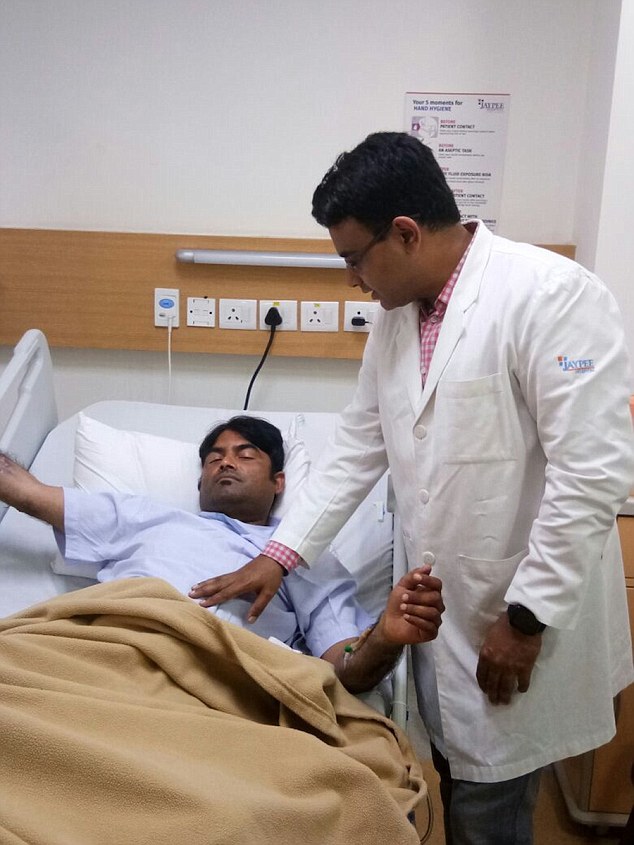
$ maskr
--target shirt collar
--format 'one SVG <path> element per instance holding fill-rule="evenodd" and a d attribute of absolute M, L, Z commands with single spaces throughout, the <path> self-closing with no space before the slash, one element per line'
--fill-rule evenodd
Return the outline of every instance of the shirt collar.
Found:
<path fill-rule="evenodd" d="M 466 260 L 472 244 L 479 224 L 478 221 L 470 221 L 464 225 L 466 229 L 472 234 L 471 238 L 457 265 L 435 300 L 431 307 L 425 303 L 421 303 L 420 309 L 421 317 L 421 321 L 426 322 L 434 313 L 442 317 L 446 310 L 452 294 Z"/>
<path fill-rule="evenodd" d="M 279 524 L 280 520 L 271 516 L 267 525 L 256 525 L 249 523 L 245 523 L 219 512 L 212 512 L 200 511 L 199 514 L 202 518 L 213 520 L 224 523 L 228 526 L 236 533 L 242 536 L 246 536 L 261 531 L 264 535 L 266 532 L 271 533 L 274 528 Z"/>

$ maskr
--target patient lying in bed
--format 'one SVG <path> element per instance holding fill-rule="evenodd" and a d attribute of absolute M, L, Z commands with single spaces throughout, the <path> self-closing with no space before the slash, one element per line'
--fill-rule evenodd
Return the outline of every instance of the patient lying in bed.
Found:
<path fill-rule="evenodd" d="M 269 516 L 276 498 L 284 489 L 282 433 L 267 421 L 244 416 L 216 427 L 201 443 L 200 514 L 190 514 L 133 494 L 89 493 L 44 485 L 5 457 L 0 464 L 0 499 L 53 525 L 61 551 L 68 563 L 100 563 L 98 580 L 105 582 L 132 577 L 159 577 L 186 595 L 196 580 L 235 569 L 262 551 L 277 523 Z M 337 559 L 328 552 L 318 568 L 297 570 L 285 577 L 283 586 L 254 625 L 247 625 L 249 599 L 237 599 L 214 610 L 219 617 L 334 663 L 337 674 L 348 689 L 357 693 L 374 687 L 396 662 L 404 644 L 429 640 L 436 636 L 443 609 L 439 581 L 423 569 L 412 571 L 393 590 L 377 625 L 354 599 L 355 583 Z"/>
<path fill-rule="evenodd" d="M 352 582 L 334 558 L 309 571 L 287 575 L 282 593 L 255 625 L 244 624 L 244 608 L 237 603 L 230 609 L 232 625 L 186 596 L 190 586 L 216 563 L 232 569 L 264 545 L 273 528 L 268 514 L 284 483 L 277 428 L 234 420 L 207 436 L 201 448 L 200 515 L 187 514 L 135 496 L 84 492 L 45 485 L 5 456 L 0 456 L 0 499 L 52 525 L 68 557 L 100 562 L 100 584 L 60 595 L 0 621 L 0 729 L 3 763 L 0 769 L 0 841 L 46 845 L 133 843 L 137 845 L 224 845 L 247 842 L 317 845 L 362 841 L 368 845 L 419 842 L 408 816 L 427 792 L 420 767 L 404 734 L 386 717 L 359 701 L 337 681 L 332 667 L 352 690 L 367 688 L 391 668 L 404 643 L 434 638 L 443 610 L 439 582 L 423 570 L 407 575 L 390 596 L 385 611 L 368 635 L 359 633 L 370 621 L 354 600 Z M 327 660 L 284 649 L 264 638 L 272 635 L 293 646 L 301 644 Z"/>

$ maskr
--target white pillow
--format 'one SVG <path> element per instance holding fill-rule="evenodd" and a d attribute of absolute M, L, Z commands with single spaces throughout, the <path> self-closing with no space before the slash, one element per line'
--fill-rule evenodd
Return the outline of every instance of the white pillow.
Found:
<path fill-rule="evenodd" d="M 78 489 L 90 492 L 114 491 L 143 494 L 173 507 L 197 513 L 199 509 L 197 486 L 201 470 L 197 444 L 140 432 L 115 429 L 80 412 L 76 433 L 75 448 L 74 483 Z M 310 459 L 302 441 L 292 428 L 284 438 L 285 460 L 285 490 L 276 500 L 272 514 L 281 519 L 309 474 Z M 54 571 L 60 574 L 73 574 L 95 578 L 95 566 L 80 572 L 77 565 L 68 566 L 59 555 L 52 563 Z"/>
<path fill-rule="evenodd" d="M 190 443 L 146 433 L 115 429 L 80 412 L 76 434 L 75 449 L 74 483 L 80 489 L 88 491 L 115 491 L 145 494 L 167 504 L 192 512 L 199 512 L 197 485 L 201 471 L 198 453 L 199 444 Z M 292 430 L 284 438 L 285 464 L 285 491 L 277 498 L 272 514 L 281 519 L 306 479 L 310 469 L 310 459 L 301 439 Z"/>
<path fill-rule="evenodd" d="M 80 412 L 75 441 L 74 485 L 81 490 L 91 492 L 121 492 L 147 495 L 165 504 L 191 512 L 198 511 L 198 495 L 197 486 L 200 470 L 197 445 L 145 433 L 115 429 Z"/>

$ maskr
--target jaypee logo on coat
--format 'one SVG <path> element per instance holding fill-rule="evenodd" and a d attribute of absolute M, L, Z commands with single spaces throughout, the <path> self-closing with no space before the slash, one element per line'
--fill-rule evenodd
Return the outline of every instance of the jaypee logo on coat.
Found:
<path fill-rule="evenodd" d="M 567 356 L 557 356 L 558 364 L 562 371 L 569 372 L 584 373 L 594 371 L 595 368 L 594 359 L 571 359 Z"/>

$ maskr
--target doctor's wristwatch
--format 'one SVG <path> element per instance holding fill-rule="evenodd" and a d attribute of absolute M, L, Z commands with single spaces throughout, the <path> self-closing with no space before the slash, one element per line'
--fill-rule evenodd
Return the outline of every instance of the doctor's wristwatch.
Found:
<path fill-rule="evenodd" d="M 531 610 L 520 604 L 510 604 L 507 609 L 508 617 L 510 625 L 525 635 L 533 635 L 544 632 L 546 625 L 538 620 Z"/>

